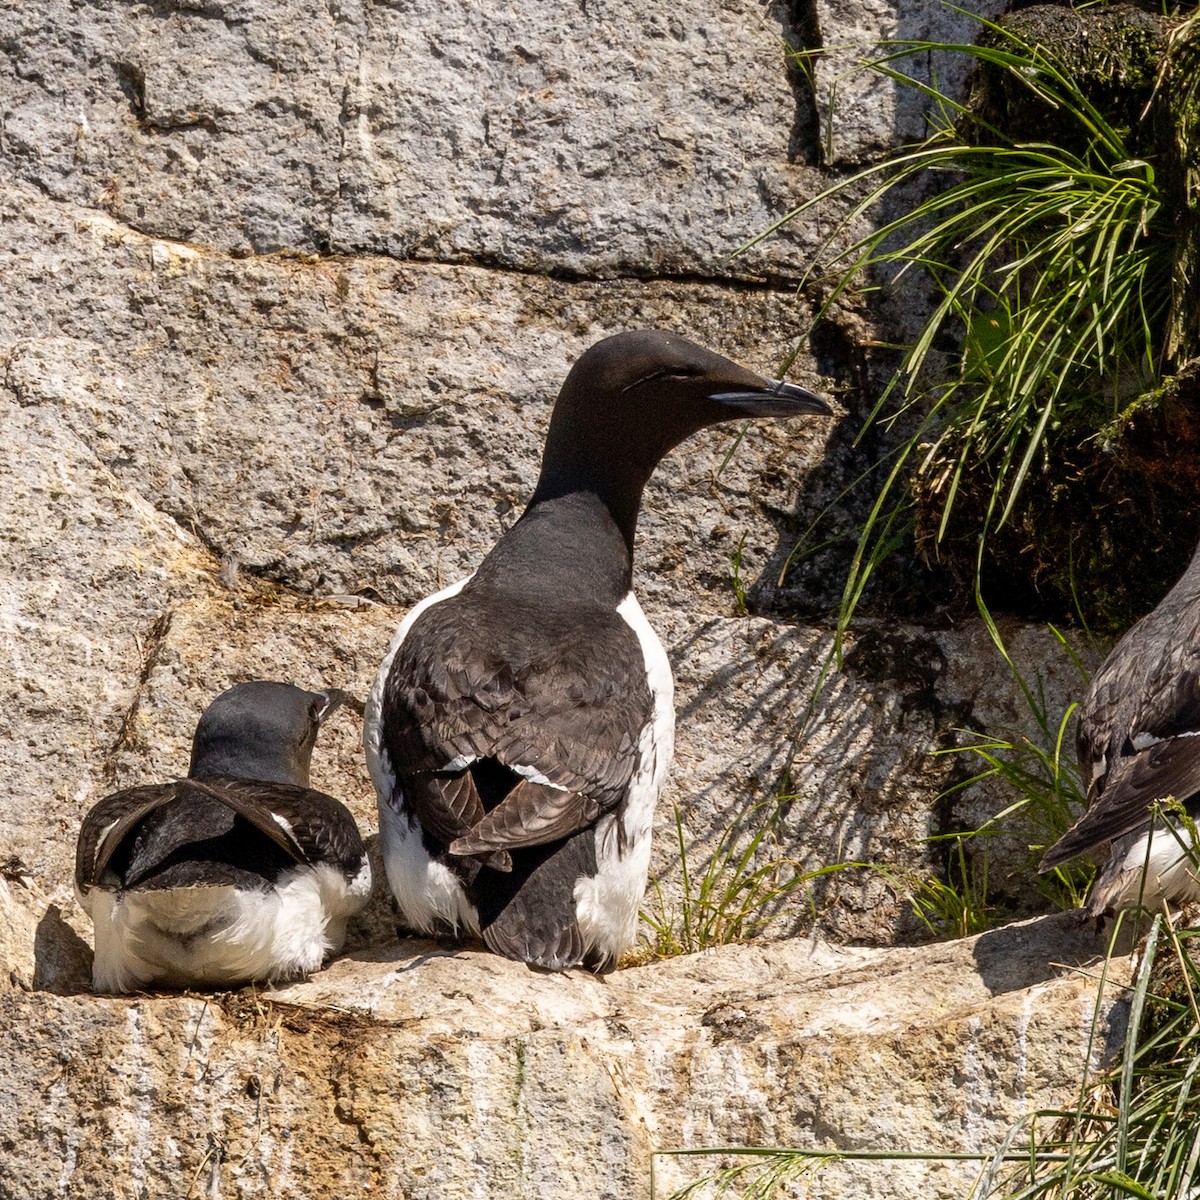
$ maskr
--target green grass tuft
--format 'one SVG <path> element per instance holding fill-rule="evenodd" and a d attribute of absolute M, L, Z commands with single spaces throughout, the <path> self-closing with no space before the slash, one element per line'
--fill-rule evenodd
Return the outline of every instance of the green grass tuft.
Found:
<path fill-rule="evenodd" d="M 1009 798 L 1004 807 L 976 828 L 961 829 L 929 840 L 948 844 L 944 876 L 931 876 L 886 866 L 873 867 L 899 892 L 907 896 L 914 914 L 935 938 L 957 938 L 977 934 L 1014 915 L 997 898 L 990 875 L 992 860 L 988 843 L 997 838 L 1025 846 L 1023 858 L 1012 865 L 1024 891 L 1031 884 L 1052 907 L 1068 909 L 1081 906 L 1096 870 L 1088 862 L 1069 862 L 1042 877 L 1036 868 L 1044 850 L 1056 841 L 1083 811 L 1085 794 L 1069 734 L 1077 705 L 1071 702 L 1061 714 L 1052 710 L 1040 671 L 1031 680 L 1010 654 L 990 613 L 980 600 L 980 612 L 994 644 L 1023 697 L 1027 732 L 983 733 L 972 729 L 957 730 L 962 744 L 933 752 L 938 756 L 965 756 L 981 765 L 938 797 L 943 803 L 981 784 L 999 785 Z M 1081 693 L 1090 680 L 1081 657 L 1060 629 L 1049 627 L 1064 661 L 1077 673 Z"/>
<path fill-rule="evenodd" d="M 985 734 L 972 730 L 960 730 L 964 744 L 936 752 L 941 755 L 966 755 L 982 764 L 981 768 L 945 792 L 943 800 L 988 780 L 1000 783 L 1012 798 L 1009 804 L 976 829 L 951 835 L 959 847 L 959 889 L 967 899 L 977 894 L 982 901 L 986 895 L 986 855 L 978 856 L 984 865 L 982 882 L 968 869 L 962 849 L 963 840 L 1003 836 L 1020 837 L 1028 850 L 1020 869 L 1031 876 L 1038 891 L 1057 908 L 1079 908 L 1096 872 L 1091 864 L 1078 861 L 1064 864 L 1042 877 L 1035 868 L 1044 851 L 1066 832 L 1083 811 L 1086 793 L 1070 736 L 1077 703 L 1071 703 L 1061 714 L 1051 710 L 1040 671 L 1030 680 L 1011 656 L 989 611 L 979 598 L 979 610 L 994 645 L 1018 687 L 1033 728 L 1032 733 Z M 1081 693 L 1086 690 L 1090 678 L 1082 659 L 1062 630 L 1048 626 L 1066 663 L 1077 673 Z"/>
<path fill-rule="evenodd" d="M 1121 1061 L 1098 1079 L 1086 1083 L 1072 1112 L 1034 1114 L 1023 1133 L 1026 1145 L 1016 1168 L 997 1157 L 984 1173 L 970 1200 L 1031 1200 L 1041 1196 L 1096 1200 L 1127 1196 L 1158 1200 L 1186 1200 L 1200 1191 L 1200 1010 L 1195 999 L 1200 989 L 1200 931 L 1177 932 L 1161 915 L 1155 917 L 1148 933 L 1130 1003 L 1130 1018 Z M 1020 1131 L 1009 1139 L 1009 1149 L 1020 1146 Z"/>
<path fill-rule="evenodd" d="M 752 805 L 740 817 L 724 829 L 711 856 L 700 871 L 695 871 L 687 845 L 683 817 L 677 804 L 674 815 L 683 896 L 677 904 L 670 904 L 656 879 L 653 883 L 654 910 L 640 914 L 651 935 L 643 957 L 658 958 L 694 953 L 721 945 L 747 941 L 763 934 L 773 922 L 791 915 L 785 902 L 819 877 L 860 864 L 840 864 L 807 872 L 781 849 L 777 829 L 793 797 L 784 794 Z"/>
<path fill-rule="evenodd" d="M 921 92 L 931 103 L 931 135 L 833 185 L 793 211 L 752 243 L 837 196 L 859 197 L 828 240 L 826 295 L 818 321 L 849 293 L 864 286 L 917 287 L 920 278 L 934 290 L 934 306 L 866 423 L 904 423 L 904 432 L 862 529 L 842 597 L 838 629 L 842 636 L 873 574 L 905 531 L 916 525 L 925 548 L 937 550 L 959 509 L 969 510 L 978 540 L 978 572 L 989 534 L 1010 519 L 1030 473 L 1041 471 L 1056 445 L 1078 445 L 1109 426 L 1162 378 L 1174 251 L 1170 207 L 1152 163 L 1136 154 L 1125 132 L 1096 107 L 1064 62 L 1005 27 L 980 20 L 991 45 L 897 42 L 865 67 Z M 1065 148 L 1045 142 L 1015 141 L 951 96 L 905 73 L 904 60 L 936 53 L 961 55 L 1005 79 L 1007 88 L 1040 101 Z M 922 183 L 927 196 L 902 215 L 845 244 L 846 235 L 894 189 Z"/>
<path fill-rule="evenodd" d="M 984 931 L 992 925 L 992 906 L 988 898 L 988 864 L 986 851 L 978 858 L 968 853 L 966 837 L 956 836 L 949 859 L 947 880 L 934 877 L 915 880 L 910 888 L 910 903 L 914 914 L 936 938 L 964 938 Z"/>

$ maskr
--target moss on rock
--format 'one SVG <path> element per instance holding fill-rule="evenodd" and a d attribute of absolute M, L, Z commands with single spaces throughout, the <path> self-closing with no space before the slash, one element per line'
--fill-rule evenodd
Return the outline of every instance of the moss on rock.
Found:
<path fill-rule="evenodd" d="M 1200 362 L 1196 362 L 1130 407 L 1120 422 L 1077 445 L 1055 449 L 1027 479 L 1019 505 L 1007 523 L 989 535 L 982 567 L 983 591 L 992 607 L 1053 620 L 1081 617 L 1098 632 L 1119 633 L 1154 606 L 1181 575 L 1200 536 Z M 968 595 L 976 564 L 977 532 L 985 520 L 991 480 L 980 473 L 963 480 L 952 524 L 936 553 Z M 922 491 L 918 479 L 918 544 L 932 556 L 934 532 L 941 517 L 941 498 Z"/>

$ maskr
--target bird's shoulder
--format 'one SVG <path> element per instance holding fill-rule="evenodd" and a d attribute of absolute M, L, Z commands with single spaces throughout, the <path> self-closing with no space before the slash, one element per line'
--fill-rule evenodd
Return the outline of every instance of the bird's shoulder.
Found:
<path fill-rule="evenodd" d="M 357 825 L 349 809 L 335 797 L 310 787 L 271 781 L 260 781 L 231 776 L 219 776 L 186 782 L 202 786 L 209 795 L 228 806 L 277 843 L 297 860 L 309 863 L 326 862 L 350 869 L 360 863 L 365 851 Z"/>
<path fill-rule="evenodd" d="M 177 798 L 182 779 L 153 784 L 131 787 L 106 795 L 94 804 L 82 821 L 76 847 L 75 880 L 77 887 L 84 890 L 100 881 L 115 850 L 146 816 Z"/>
<path fill-rule="evenodd" d="M 582 601 L 570 604 L 539 602 L 537 598 L 510 597 L 504 602 L 465 590 L 423 612 L 397 650 L 386 686 L 387 738 L 393 763 L 403 773 L 440 768 L 454 759 L 493 756 L 506 765 L 532 767 L 562 787 L 612 786 L 610 776 L 629 777 L 641 734 L 653 717 L 653 703 L 638 635 L 616 610 Z"/>
<path fill-rule="evenodd" d="M 642 650 L 635 632 L 616 610 L 582 600 L 572 603 L 544 603 L 536 596 L 494 596 L 465 591 L 427 609 L 414 624 L 394 655 L 389 692 L 420 689 L 434 702 L 451 703 L 464 698 L 485 708 L 511 704 L 519 698 L 539 701 L 543 712 L 607 701 L 618 689 L 648 695 Z"/>

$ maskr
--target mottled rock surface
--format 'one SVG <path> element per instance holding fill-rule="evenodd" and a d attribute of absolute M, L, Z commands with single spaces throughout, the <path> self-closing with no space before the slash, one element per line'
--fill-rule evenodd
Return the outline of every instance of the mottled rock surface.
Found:
<path fill-rule="evenodd" d="M 519 514 L 532 487 L 553 399 L 573 359 L 593 341 L 631 325 L 662 325 L 683 329 L 770 375 L 799 335 L 805 313 L 786 292 L 740 292 L 735 306 L 716 285 L 619 281 L 570 283 L 484 268 L 395 263 L 387 259 L 267 257 L 244 259 L 149 238 L 74 205 L 45 203 L 28 187 L 0 187 L 5 234 L 5 394 L 24 408 L 44 407 L 112 476 L 220 556 L 235 555 L 244 568 L 305 591 L 360 593 L 406 604 L 469 570 Z M 648 594 L 691 595 L 710 612 L 731 612 L 730 559 L 744 535 L 743 572 L 752 579 L 787 531 L 807 469 L 818 463 L 833 421 L 756 424 L 718 479 L 717 471 L 738 430 L 717 430 L 683 447 L 652 483 L 640 531 L 640 563 Z"/>
<path fill-rule="evenodd" d="M 284 0 L 208 0 L 198 5 L 0 6 L 0 37 L 13 72 L 6 84 L 4 153 L 13 171 L 54 197 L 98 208 L 148 233 L 241 251 L 296 250 L 458 261 L 483 259 L 516 269 L 614 275 L 796 273 L 796 250 L 813 232 L 805 229 L 733 265 L 726 257 L 818 182 L 789 150 L 813 132 L 797 125 L 797 100 L 784 65 L 784 39 L 794 40 L 787 4 L 683 0 L 668 10 L 624 0 L 587 0 L 553 7 L 496 0 L 409 0 L 391 5 L 349 0 L 316 10 Z"/>
<path fill-rule="evenodd" d="M 920 0 L 899 4 L 889 0 L 858 0 L 848 5 L 831 0 L 813 0 L 811 40 L 821 52 L 812 61 L 815 103 L 820 122 L 822 160 L 829 164 L 863 164 L 901 143 L 925 137 L 927 102 L 919 92 L 863 65 L 870 62 L 888 60 L 888 67 L 954 98 L 966 81 L 972 64 L 965 56 L 937 50 L 918 49 L 902 55 L 905 43 L 968 44 L 977 40 L 985 22 L 994 20 L 1008 8 L 1007 0 L 966 0 L 952 5 L 939 0 Z"/>
<path fill-rule="evenodd" d="M 350 955 L 309 981 L 274 993 L 114 998 L 0 992 L 0 1145 L 21 1149 L 6 1156 L 6 1195 L 175 1196 L 192 1180 L 196 1194 L 279 1200 L 339 1194 L 454 1200 L 469 1197 L 628 1197 L 648 1195 L 652 1159 L 658 1198 L 721 1164 L 720 1158 L 676 1158 L 663 1151 L 745 1143 L 821 1149 L 988 1151 L 1025 1112 L 1070 1095 L 1089 1059 L 1097 1062 L 1122 1035 L 1125 1005 L 1113 1003 L 1126 967 L 1118 962 L 1092 1043 L 1097 938 L 1067 914 L 945 945 L 897 950 L 854 949 L 800 941 L 736 947 L 619 972 L 602 980 L 580 973 L 552 977 L 474 950 L 411 942 Z M 808 1196 L 905 1199 L 966 1194 L 976 1166 L 945 1162 L 830 1165 L 816 1177 Z"/>

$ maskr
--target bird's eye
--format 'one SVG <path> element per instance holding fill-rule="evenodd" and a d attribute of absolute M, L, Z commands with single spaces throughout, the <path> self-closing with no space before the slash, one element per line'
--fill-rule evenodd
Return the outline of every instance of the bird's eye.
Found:
<path fill-rule="evenodd" d="M 700 369 L 684 365 L 673 365 L 675 366 L 664 367 L 638 379 L 626 386 L 623 390 L 628 391 L 645 384 L 663 380 L 681 381 L 697 377 L 703 373 Z"/>

